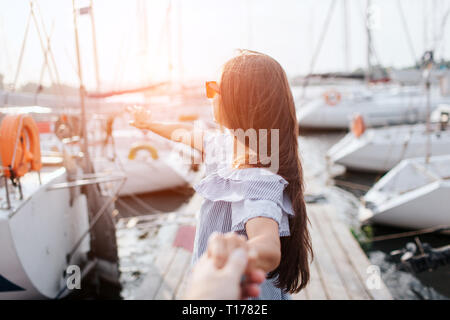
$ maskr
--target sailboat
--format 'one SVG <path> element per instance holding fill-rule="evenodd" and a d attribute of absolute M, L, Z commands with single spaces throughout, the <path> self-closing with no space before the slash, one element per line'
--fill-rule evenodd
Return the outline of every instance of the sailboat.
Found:
<path fill-rule="evenodd" d="M 417 86 L 404 87 L 381 86 L 380 90 L 372 85 L 376 67 L 374 63 L 376 56 L 372 38 L 372 31 L 374 20 L 372 16 L 371 0 L 367 0 L 367 4 L 365 22 L 367 38 L 367 56 L 366 83 L 372 94 L 360 96 L 347 95 L 340 91 L 331 89 L 323 92 L 323 96 L 306 103 L 297 111 L 299 127 L 309 129 L 333 129 L 346 130 L 353 117 L 357 114 L 361 115 L 364 119 L 366 127 L 377 127 L 393 125 L 412 124 L 427 121 L 426 92 Z M 436 37 L 436 41 L 433 45 L 431 50 L 425 52 L 422 61 L 427 58 L 426 55 L 432 54 L 443 41 L 443 35 L 448 14 L 444 14 L 441 23 L 440 37 Z M 433 111 L 439 104 L 450 104 L 450 98 L 433 92 L 433 101 L 430 107 Z M 450 71 L 446 69 L 433 70 L 430 75 L 432 79 L 447 77 Z M 411 38 L 405 23 L 403 10 L 399 2 L 398 4 L 402 20 L 408 41 L 411 46 Z M 414 71 L 414 84 L 416 84 L 417 76 L 421 76 L 421 72 L 418 67 Z M 327 22 L 324 27 L 318 50 L 323 40 L 328 26 Z M 311 62 L 311 69 L 317 59 L 318 49 Z M 414 64 L 420 65 L 412 49 Z M 330 7 L 330 16 L 333 9 L 333 3 Z M 394 80 L 386 76 L 386 80 Z"/>
<path fill-rule="evenodd" d="M 1 125 L 2 186 L 0 188 L 0 263 L 0 299 L 27 299 L 46 298 L 51 299 L 64 297 L 71 292 L 68 286 L 69 276 L 74 275 L 71 270 L 78 271 L 79 280 L 96 273 L 97 265 L 104 257 L 97 256 L 93 250 L 100 242 L 104 249 L 103 255 L 116 251 L 115 243 L 106 243 L 103 236 L 96 240 L 91 238 L 92 230 L 95 222 L 102 228 L 105 235 L 111 231 L 100 217 L 94 222 L 88 206 L 88 195 L 81 189 L 83 185 L 99 182 L 92 176 L 86 179 L 79 168 L 70 157 L 66 157 L 65 166 L 42 162 L 39 130 L 35 120 L 27 112 L 4 115 Z M 101 211 L 110 212 L 110 206 Z M 116 176 L 116 180 L 124 179 Z M 110 182 L 115 179 L 109 177 Z"/>
<path fill-rule="evenodd" d="M 364 222 L 368 221 L 398 227 L 414 229 L 424 229 L 450 226 L 450 211 L 448 210 L 450 203 L 450 155 L 432 156 L 431 152 L 431 116 L 429 112 L 425 134 L 427 138 L 424 156 L 417 158 L 403 160 L 374 185 L 363 198 L 363 205 L 360 209 L 360 217 Z M 426 88 L 429 92 L 431 86 L 430 73 L 433 64 L 432 55 L 425 64 L 425 78 Z M 428 112 L 430 109 L 430 100 L 428 97 L 427 102 Z M 447 123 L 449 113 L 445 113 Z"/>
<path fill-rule="evenodd" d="M 8 107 L 1 109 L 4 113 L 0 127 L 1 179 L 0 193 L 0 299 L 53 299 L 65 297 L 75 289 L 81 289 L 81 283 L 91 285 L 102 297 L 119 298 L 120 289 L 117 247 L 113 214 L 117 193 L 124 181 L 123 175 L 104 175 L 94 172 L 89 156 L 88 142 L 82 77 L 80 76 L 80 98 L 70 107 L 78 107 L 82 129 L 79 136 L 68 139 L 72 142 L 83 142 L 81 146 L 77 145 L 73 149 L 83 152 L 70 153 L 70 147 L 60 151 L 56 157 L 50 153 L 55 145 L 55 122 L 50 108 L 33 105 L 19 108 L 6 101 Z M 102 193 L 99 184 L 116 181 L 116 189 L 109 194 Z M 73 2 L 77 54 L 79 70 L 80 66 L 75 4 Z M 35 16 L 33 2 L 30 8 L 30 18 Z M 63 153 L 64 161 L 52 161 Z M 48 152 L 45 158 L 43 151 Z"/>
<path fill-rule="evenodd" d="M 361 135 L 356 135 L 353 131 L 348 134 L 331 148 L 327 153 L 327 158 L 330 162 L 342 165 L 351 170 L 374 172 L 385 172 L 391 169 L 403 159 L 414 158 L 425 154 L 429 143 L 430 149 L 430 155 L 434 156 L 450 154 L 450 127 L 449 122 L 450 106 L 444 105 L 440 105 L 431 115 L 432 124 L 430 127 L 430 132 L 427 132 L 427 124 L 393 126 L 382 128 L 374 128 L 366 129 Z"/>
<path fill-rule="evenodd" d="M 369 222 L 410 229 L 423 229 L 450 226 L 450 155 L 434 156 L 428 159 L 422 158 L 407 159 L 402 161 L 375 184 L 364 197 L 358 214 L 362 222 Z"/>

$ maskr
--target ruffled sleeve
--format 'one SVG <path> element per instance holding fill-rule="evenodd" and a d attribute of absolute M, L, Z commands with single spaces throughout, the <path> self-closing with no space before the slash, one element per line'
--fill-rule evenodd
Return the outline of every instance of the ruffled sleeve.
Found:
<path fill-rule="evenodd" d="M 290 234 L 288 217 L 291 213 L 283 211 L 281 207 L 271 200 L 253 200 L 248 199 L 241 201 L 232 203 L 232 231 L 239 232 L 245 232 L 245 226 L 248 221 L 254 218 L 262 217 L 274 220 L 278 225 L 280 236 L 289 236 Z"/>
<path fill-rule="evenodd" d="M 294 214 L 289 197 L 285 191 L 288 182 L 282 177 L 262 168 L 233 169 L 229 168 L 223 168 L 211 174 L 210 174 L 194 187 L 196 191 L 206 199 L 214 202 L 219 201 L 231 202 L 231 219 L 232 231 L 239 232 L 245 232 L 245 225 L 250 219 L 258 217 L 264 217 L 272 219 L 278 223 L 280 236 L 289 236 L 289 216 Z"/>

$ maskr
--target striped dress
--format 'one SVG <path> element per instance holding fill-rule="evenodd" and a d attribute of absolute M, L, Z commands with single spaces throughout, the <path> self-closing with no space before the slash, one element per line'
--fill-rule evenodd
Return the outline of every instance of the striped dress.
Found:
<path fill-rule="evenodd" d="M 264 217 L 272 219 L 278 223 L 280 237 L 289 236 L 289 225 L 288 221 L 289 215 L 294 215 L 290 199 L 284 190 L 288 183 L 285 179 L 263 168 L 255 168 L 235 169 L 231 168 L 232 145 L 233 141 L 231 134 L 224 134 L 210 134 L 205 136 L 204 141 L 206 177 L 193 187 L 204 199 L 197 224 L 192 265 L 205 252 L 210 235 L 214 232 L 226 233 L 231 231 L 246 236 L 245 225 L 248 220 L 257 217 Z M 274 286 L 272 279 L 268 279 L 261 286 L 261 293 L 258 299 L 271 300 L 289 299 L 289 294 Z"/>

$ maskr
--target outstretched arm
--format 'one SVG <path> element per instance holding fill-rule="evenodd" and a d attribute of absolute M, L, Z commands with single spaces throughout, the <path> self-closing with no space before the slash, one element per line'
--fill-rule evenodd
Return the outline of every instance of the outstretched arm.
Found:
<path fill-rule="evenodd" d="M 159 135 L 170 140 L 183 143 L 202 152 L 203 140 L 203 130 L 195 129 L 193 125 L 189 123 L 175 122 L 159 122 L 151 121 L 149 113 L 141 108 L 135 108 L 128 110 L 134 115 L 134 120 L 130 122 L 130 125 L 140 129 L 150 130 Z"/>

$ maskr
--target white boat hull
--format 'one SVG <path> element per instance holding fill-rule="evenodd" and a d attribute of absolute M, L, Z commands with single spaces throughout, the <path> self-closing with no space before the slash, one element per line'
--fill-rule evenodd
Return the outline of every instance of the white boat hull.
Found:
<path fill-rule="evenodd" d="M 43 184 L 39 186 L 36 173 L 29 173 L 22 180 L 22 185 L 24 189 L 24 200 L 12 199 L 12 209 L 0 209 L 0 299 L 26 299 L 55 298 L 66 285 L 63 274 L 68 267 L 66 259 L 67 255 L 81 236 L 89 227 L 86 197 L 80 193 L 74 196 L 72 205 L 70 205 L 70 192 L 68 188 L 55 190 L 47 190 L 48 185 L 67 181 L 65 169 L 61 168 L 48 175 L 42 174 Z M 85 237 L 73 258 L 71 264 L 80 264 L 89 250 L 89 236 Z"/>
<path fill-rule="evenodd" d="M 322 97 L 308 103 L 302 108 L 298 109 L 298 121 L 300 128 L 325 129 L 348 129 L 354 115 L 359 114 L 362 116 L 367 127 L 374 127 L 404 124 L 411 124 L 425 121 L 427 116 L 426 99 L 425 95 L 416 93 L 410 95 L 404 94 L 393 95 L 383 94 L 378 94 L 362 99 L 346 99 L 335 105 L 327 105 Z M 450 98 L 440 97 L 433 95 L 431 101 L 431 111 L 435 109 L 439 104 L 450 102 Z"/>
<path fill-rule="evenodd" d="M 405 194 L 395 199 L 395 201 L 390 201 L 379 207 L 375 210 L 371 210 L 367 208 L 361 208 L 360 215 L 363 221 L 369 220 L 373 223 L 408 229 L 422 229 L 440 226 L 450 226 L 450 182 L 442 183 L 437 182 L 435 183 Z"/>
<path fill-rule="evenodd" d="M 180 155 L 181 150 L 185 150 L 188 155 L 195 155 L 200 156 L 200 154 L 189 147 L 171 142 L 155 135 L 143 135 L 139 130 L 115 130 L 114 136 L 117 158 L 115 162 L 100 156 L 95 157 L 93 161 L 96 172 L 113 172 L 118 170 L 122 170 L 127 179 L 124 185 L 119 192 L 119 196 L 147 193 L 174 188 L 190 184 L 198 179 L 199 174 L 191 170 L 191 165 L 190 158 L 185 158 Z M 144 150 L 138 152 L 134 159 L 129 159 L 129 154 L 131 147 L 136 143 L 149 144 L 157 150 L 158 154 L 158 159 L 153 159 L 149 153 Z"/>
<path fill-rule="evenodd" d="M 450 225 L 450 156 L 431 157 L 428 164 L 421 158 L 404 160 L 381 179 L 364 197 L 364 206 L 360 208 L 360 219 L 364 222 L 370 221 L 374 223 L 409 229 L 423 229 Z"/>
<path fill-rule="evenodd" d="M 410 85 L 415 85 L 420 84 L 424 82 L 423 75 L 423 71 L 418 69 L 398 69 L 400 70 L 392 69 L 389 74 L 392 80 L 403 84 Z M 446 75 L 448 71 L 444 69 L 441 70 L 437 69 L 432 69 L 430 75 L 430 80 L 432 84 L 439 83 L 440 78 Z"/>
<path fill-rule="evenodd" d="M 121 158 L 123 169 L 123 173 L 126 177 L 126 181 L 119 192 L 120 196 L 153 192 L 177 187 L 188 184 L 188 181 L 179 174 L 170 166 L 164 161 L 160 160 L 155 160 L 148 156 L 148 159 L 130 160 L 125 157 Z M 108 171 L 112 173 L 118 169 L 117 165 L 115 163 L 105 159 L 94 160 L 94 164 L 96 171 L 104 173 Z"/>
<path fill-rule="evenodd" d="M 385 172 L 391 169 L 404 159 L 419 157 L 427 154 L 427 148 L 428 141 L 430 146 L 430 155 L 434 156 L 450 154 L 450 130 L 443 131 L 435 130 L 428 136 L 426 132 L 426 126 L 422 124 L 407 126 L 395 126 L 386 128 L 372 129 L 366 130 L 363 135 L 358 138 L 351 133 L 348 134 L 328 151 L 327 156 L 333 162 L 344 166 L 348 169 L 352 170 L 376 172 Z"/>

